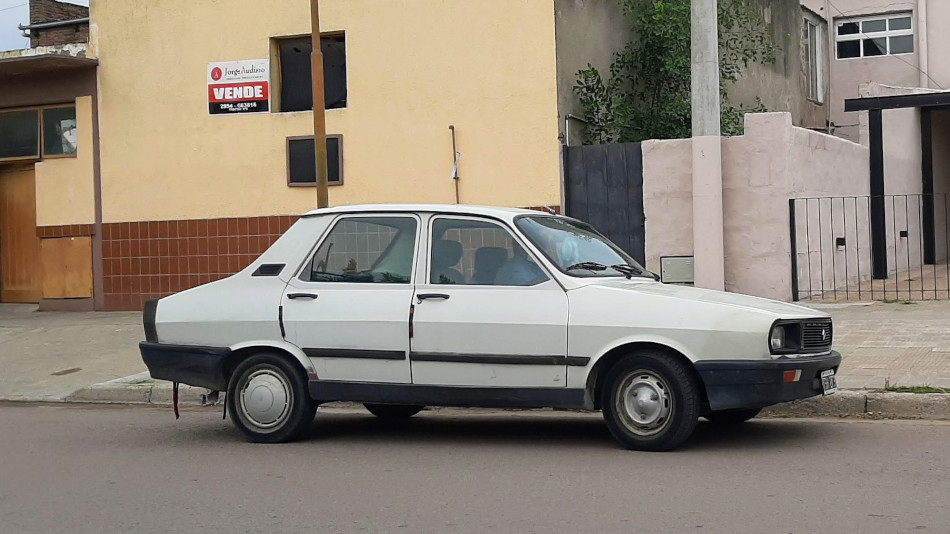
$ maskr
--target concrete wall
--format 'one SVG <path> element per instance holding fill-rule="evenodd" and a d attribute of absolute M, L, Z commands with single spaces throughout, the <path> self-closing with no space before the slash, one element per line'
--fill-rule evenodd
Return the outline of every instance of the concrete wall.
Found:
<path fill-rule="evenodd" d="M 804 69 L 802 30 L 804 13 L 799 3 L 780 0 L 754 0 L 771 31 L 772 39 L 781 49 L 777 55 L 777 61 L 771 65 L 750 65 L 735 85 L 729 89 L 729 101 L 736 107 L 750 107 L 755 105 L 755 98 L 759 97 L 770 111 L 791 113 L 793 124 L 807 128 L 825 128 L 828 120 L 828 106 L 808 100 L 807 78 Z M 825 103 L 829 100 L 829 76 L 827 59 L 823 66 L 825 86 Z"/>
<path fill-rule="evenodd" d="M 557 68 L 557 108 L 560 133 L 564 136 L 565 130 L 564 118 L 570 113 L 582 118 L 583 112 L 573 90 L 577 78 L 576 73 L 591 64 L 602 73 L 608 73 L 614 54 L 622 49 L 630 38 L 630 25 L 617 0 L 554 0 Z M 581 144 L 582 123 L 575 121 L 570 125 L 572 133 L 569 144 L 576 145 Z"/>
<path fill-rule="evenodd" d="M 927 7 L 928 31 L 926 38 L 928 52 L 927 57 L 927 72 L 932 80 L 925 77 L 926 87 L 937 87 L 950 88 L 950 57 L 946 52 L 950 47 L 950 31 L 947 31 L 947 25 L 950 20 L 950 3 L 945 0 L 927 0 Z"/>
<path fill-rule="evenodd" d="M 93 155 L 93 127 L 92 98 L 88 96 L 76 99 L 76 116 L 78 137 L 76 157 L 67 157 L 48 159 L 35 164 L 37 226 L 53 226 L 79 224 L 91 224 L 95 222 L 94 202 Z"/>
<path fill-rule="evenodd" d="M 868 151 L 865 147 L 834 137 L 792 126 L 791 116 L 787 113 L 747 114 L 745 136 L 722 139 L 724 230 L 726 290 L 784 300 L 791 299 L 791 274 L 788 199 L 794 197 L 814 197 L 832 195 L 868 195 Z M 691 140 L 673 140 L 669 141 L 648 141 L 643 144 L 647 268 L 658 270 L 660 256 L 692 253 Z M 817 243 L 809 247 L 800 244 L 800 262 L 821 250 Z M 832 254 L 833 245 L 825 241 L 825 254 Z"/>
<path fill-rule="evenodd" d="M 860 118 L 858 113 L 844 113 L 844 99 L 859 97 L 862 85 L 876 83 L 902 87 L 918 87 L 920 81 L 919 64 L 920 34 L 916 33 L 918 40 L 914 54 L 836 60 L 835 29 L 834 18 L 848 18 L 876 14 L 914 11 L 918 5 L 916 0 L 895 1 L 886 3 L 867 0 L 835 0 L 827 9 L 830 24 L 829 37 L 831 56 L 831 76 L 830 111 L 831 121 L 836 124 L 835 134 L 856 142 L 860 141 Z M 940 25 L 931 22 L 929 35 L 945 30 Z M 945 54 L 929 54 L 930 62 L 943 61 Z M 930 0 L 928 7 L 942 2 Z M 935 52 L 940 52 L 932 44 L 928 48 Z M 915 15 L 915 29 L 917 24 Z"/>
<path fill-rule="evenodd" d="M 348 108 L 326 111 L 328 133 L 343 135 L 345 185 L 330 188 L 330 203 L 336 205 L 363 202 L 455 202 L 450 125 L 457 128 L 458 150 L 463 153 L 459 169 L 462 202 L 518 206 L 558 205 L 560 193 L 554 10 L 549 0 L 481 0 L 474 2 L 431 0 L 324 0 L 320 2 L 322 31 L 346 33 Z M 263 4 L 249 0 L 231 0 L 226 6 L 211 0 L 150 0 L 146 2 L 92 2 L 91 49 L 100 60 L 99 77 L 103 221 L 108 222 L 243 217 L 301 213 L 315 206 L 314 189 L 287 187 L 286 137 L 312 133 L 312 112 L 208 116 L 206 72 L 208 62 L 270 58 L 272 38 L 309 34 L 309 2 L 301 0 Z"/>

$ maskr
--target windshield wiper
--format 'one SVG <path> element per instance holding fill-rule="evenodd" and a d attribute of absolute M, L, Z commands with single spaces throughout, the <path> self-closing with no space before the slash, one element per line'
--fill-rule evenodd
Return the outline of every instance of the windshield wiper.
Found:
<path fill-rule="evenodd" d="M 626 275 L 629 280 L 633 276 L 642 276 L 652 278 L 656 281 L 660 281 L 660 277 L 651 271 L 639 267 L 634 265 L 624 264 L 620 264 L 609 267 Z"/>
<path fill-rule="evenodd" d="M 605 265 L 595 262 L 579 262 L 566 267 L 566 271 L 578 270 L 601 271 L 607 270 L 609 267 Z"/>
<path fill-rule="evenodd" d="M 658 277 L 653 273 L 634 265 L 626 264 L 619 264 L 608 266 L 600 263 L 587 261 L 573 264 L 564 269 L 567 271 L 578 270 L 585 270 L 598 272 L 612 269 L 623 274 L 628 280 L 634 276 L 640 276 L 649 277 L 658 280 Z"/>
<path fill-rule="evenodd" d="M 610 266 L 610 268 L 619 272 L 625 275 L 628 280 L 635 275 L 639 276 L 644 274 L 644 270 L 632 265 L 626 264 L 619 264 Z"/>

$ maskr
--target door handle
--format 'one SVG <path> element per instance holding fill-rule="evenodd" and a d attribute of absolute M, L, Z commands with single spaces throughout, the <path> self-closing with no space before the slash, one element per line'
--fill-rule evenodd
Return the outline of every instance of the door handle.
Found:
<path fill-rule="evenodd" d="M 416 296 L 420 304 L 424 300 L 433 299 L 444 300 L 448 300 L 450 297 L 450 295 L 442 293 L 425 293 L 421 294 L 417 294 Z"/>
<path fill-rule="evenodd" d="M 317 299 L 319 295 L 310 293 L 289 293 L 286 297 L 293 300 L 298 298 L 305 299 Z"/>

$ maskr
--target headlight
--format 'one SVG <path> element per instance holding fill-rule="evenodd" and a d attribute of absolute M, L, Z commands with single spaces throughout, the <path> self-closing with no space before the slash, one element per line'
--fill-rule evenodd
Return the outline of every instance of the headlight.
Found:
<path fill-rule="evenodd" d="M 785 328 L 782 326 L 775 326 L 772 330 L 770 337 L 770 344 L 773 351 L 782 350 L 785 346 Z"/>

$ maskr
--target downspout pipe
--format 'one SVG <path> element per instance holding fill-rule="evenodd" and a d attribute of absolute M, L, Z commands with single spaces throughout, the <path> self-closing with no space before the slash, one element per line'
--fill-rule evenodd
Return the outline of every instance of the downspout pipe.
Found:
<path fill-rule="evenodd" d="M 919 62 L 920 79 L 919 86 L 925 88 L 930 88 L 929 71 L 928 29 L 927 6 L 927 0 L 918 0 L 917 13 L 918 54 Z"/>
<path fill-rule="evenodd" d="M 565 145 L 570 147 L 570 121 L 575 120 L 583 124 L 587 125 L 591 124 L 587 120 L 569 113 L 565 117 Z"/>

